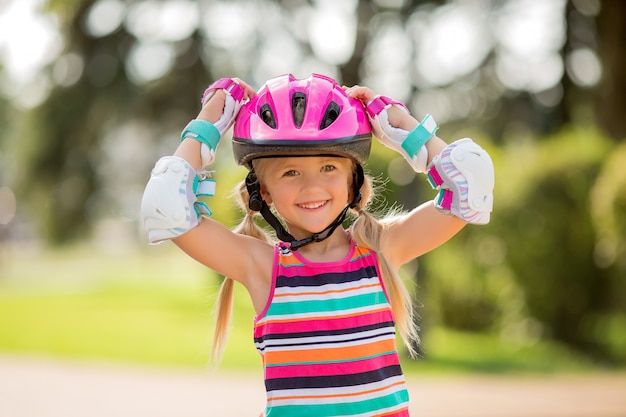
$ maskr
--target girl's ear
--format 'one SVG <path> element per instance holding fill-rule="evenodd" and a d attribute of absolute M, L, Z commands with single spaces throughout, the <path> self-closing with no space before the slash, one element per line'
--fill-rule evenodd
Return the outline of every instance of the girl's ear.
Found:
<path fill-rule="evenodd" d="M 273 201 L 269 192 L 264 185 L 261 184 L 261 195 L 263 199 L 268 205 L 268 206 L 272 204 Z"/>

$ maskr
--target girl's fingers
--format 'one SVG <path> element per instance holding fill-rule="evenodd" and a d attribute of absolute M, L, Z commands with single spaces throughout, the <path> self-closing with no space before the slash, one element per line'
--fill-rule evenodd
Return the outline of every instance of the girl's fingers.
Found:
<path fill-rule="evenodd" d="M 364 86 L 354 85 L 356 86 L 349 87 L 343 86 L 344 90 L 349 97 L 357 99 L 361 101 L 366 104 L 375 97 L 374 92 L 369 88 Z"/>
<path fill-rule="evenodd" d="M 247 100 L 252 98 L 256 95 L 256 91 L 245 82 L 242 80 L 238 78 L 232 78 L 243 88 L 244 92 L 244 99 Z"/>

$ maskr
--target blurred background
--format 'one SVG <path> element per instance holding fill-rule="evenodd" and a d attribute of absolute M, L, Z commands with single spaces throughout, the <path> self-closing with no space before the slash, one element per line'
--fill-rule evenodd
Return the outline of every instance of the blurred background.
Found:
<path fill-rule="evenodd" d="M 160 0 L 0 0 L 0 352 L 202 368 L 207 364 L 213 304 L 220 279 L 176 250 L 171 243 L 149 247 L 138 214 L 142 192 L 155 160 L 175 150 L 181 128 L 198 113 L 203 90 L 220 77 L 240 77 L 257 89 L 268 78 L 288 72 L 303 78 L 314 72 L 326 74 L 346 85 L 361 84 L 406 103 L 417 119 L 431 113 L 441 126 L 438 135 L 449 141 L 470 136 L 490 152 L 496 167 L 495 208 L 489 226 L 470 226 L 442 247 L 405 267 L 403 274 L 415 290 L 423 342 L 420 361 L 406 361 L 407 370 L 467 372 L 549 372 L 624 368 L 626 359 L 626 2 L 605 0 L 467 0 L 433 1 L 387 0 Z M 424 178 L 415 175 L 400 156 L 377 145 L 366 169 L 386 181 L 379 209 L 397 204 L 409 208 L 434 196 Z M 223 365 L 227 369 L 259 369 L 260 364 L 251 342 L 252 308 L 239 288 L 235 321 Z M 225 139 L 216 166 L 219 193 L 209 204 L 218 220 L 232 226 L 240 219 L 229 191 L 243 176 Z"/>

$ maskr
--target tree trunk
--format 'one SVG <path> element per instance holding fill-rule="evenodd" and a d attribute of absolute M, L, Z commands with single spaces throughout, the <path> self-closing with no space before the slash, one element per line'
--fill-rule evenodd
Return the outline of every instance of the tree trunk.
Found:
<path fill-rule="evenodd" d="M 626 94 L 626 25 L 623 24 L 626 17 L 626 1 L 604 0 L 601 5 L 601 10 L 597 18 L 598 42 L 598 50 L 603 67 L 603 76 L 598 91 L 598 98 L 595 105 L 599 126 L 612 137 L 618 140 L 626 140 Z"/>

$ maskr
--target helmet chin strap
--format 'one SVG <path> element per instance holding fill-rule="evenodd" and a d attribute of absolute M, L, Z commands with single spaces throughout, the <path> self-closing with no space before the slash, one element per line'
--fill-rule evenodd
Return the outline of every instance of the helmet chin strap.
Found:
<path fill-rule="evenodd" d="M 361 200 L 361 194 L 360 189 L 364 181 L 364 175 L 363 170 L 360 164 L 356 164 L 356 168 L 353 174 L 353 199 L 340 213 L 331 224 L 321 231 L 314 234 L 307 238 L 297 240 L 289 233 L 278 219 L 272 212 L 267 204 L 263 199 L 260 192 L 260 184 L 254 170 L 250 171 L 245 180 L 245 184 L 250 197 L 249 200 L 249 208 L 254 211 L 258 211 L 268 223 L 275 231 L 278 238 L 282 241 L 290 244 L 290 249 L 295 251 L 304 246 L 314 242 L 319 242 L 324 240 L 330 236 L 343 222 L 347 215 L 348 210 L 357 206 Z"/>

